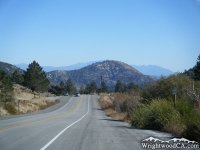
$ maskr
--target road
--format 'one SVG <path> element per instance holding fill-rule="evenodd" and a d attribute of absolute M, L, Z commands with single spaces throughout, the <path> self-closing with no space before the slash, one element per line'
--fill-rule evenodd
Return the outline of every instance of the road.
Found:
<path fill-rule="evenodd" d="M 55 106 L 44 111 L 40 111 L 36 113 L 15 117 L 9 117 L 0 119 L 0 150 L 45 150 L 43 149 L 51 150 L 129 150 L 142 149 L 141 145 L 141 141 L 151 136 L 156 137 L 162 139 L 166 139 L 171 138 L 171 134 L 164 133 L 148 130 L 143 130 L 131 128 L 128 124 L 118 121 L 106 116 L 104 112 L 101 109 L 98 102 L 98 96 L 94 95 L 83 95 L 79 97 L 71 97 L 65 96 L 61 98 L 61 102 L 62 106 Z"/>

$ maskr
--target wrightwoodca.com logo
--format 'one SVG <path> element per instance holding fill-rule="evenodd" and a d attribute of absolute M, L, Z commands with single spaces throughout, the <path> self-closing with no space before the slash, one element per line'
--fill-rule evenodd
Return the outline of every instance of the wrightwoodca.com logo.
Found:
<path fill-rule="evenodd" d="M 184 138 L 175 138 L 168 140 L 161 140 L 157 138 L 151 137 L 148 138 L 143 140 L 142 139 L 141 145 L 143 149 L 191 149 L 195 150 L 193 149 L 198 149 L 200 148 L 200 144 L 199 143 L 195 141 L 191 141 Z"/>

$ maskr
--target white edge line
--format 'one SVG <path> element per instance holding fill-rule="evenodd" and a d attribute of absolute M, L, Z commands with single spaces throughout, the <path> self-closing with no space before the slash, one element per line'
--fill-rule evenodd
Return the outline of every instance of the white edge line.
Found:
<path fill-rule="evenodd" d="M 39 150 L 44 150 L 51 144 L 64 132 L 69 128 L 83 119 L 89 112 L 89 99 L 88 101 L 88 108 L 87 113 L 82 116 L 82 117 L 73 123 L 68 126 L 64 129 L 50 141 L 43 147 Z M 90 97 L 90 96 L 89 95 L 89 97 Z"/>

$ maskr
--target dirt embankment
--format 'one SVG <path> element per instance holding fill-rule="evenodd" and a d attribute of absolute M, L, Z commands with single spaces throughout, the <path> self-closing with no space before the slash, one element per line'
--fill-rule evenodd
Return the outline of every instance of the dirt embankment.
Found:
<path fill-rule="evenodd" d="M 47 93 L 39 94 L 35 92 L 33 92 L 29 89 L 20 85 L 16 84 L 14 84 L 14 104 L 16 111 L 17 109 L 17 114 L 22 114 L 34 112 L 38 110 L 42 110 L 46 108 L 56 104 L 60 102 L 60 100 L 54 98 L 54 100 L 48 99 L 50 98 L 46 96 L 54 96 Z M 10 115 L 8 111 L 4 109 L 3 105 L 4 104 L 0 105 L 0 116 L 6 116 Z"/>
<path fill-rule="evenodd" d="M 111 117 L 115 119 L 123 121 L 128 122 L 126 119 L 127 114 L 123 112 L 120 113 L 114 110 L 113 107 L 113 101 L 114 99 L 112 95 L 104 93 L 101 93 L 99 100 L 99 102 L 101 106 L 102 110 L 103 109 L 107 116 Z"/>

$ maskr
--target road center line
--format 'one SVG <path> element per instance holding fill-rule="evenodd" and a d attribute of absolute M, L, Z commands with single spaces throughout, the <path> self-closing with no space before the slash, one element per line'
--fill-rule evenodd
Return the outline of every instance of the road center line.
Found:
<path fill-rule="evenodd" d="M 50 141 L 43 147 L 39 150 L 45 150 L 48 146 L 49 148 L 49 144 L 50 146 L 59 136 L 69 128 L 83 119 L 89 112 L 89 99 L 88 102 L 88 109 L 86 114 L 85 114 L 79 119 L 68 126 L 64 129 Z M 90 96 L 89 97 L 90 99 Z"/>

